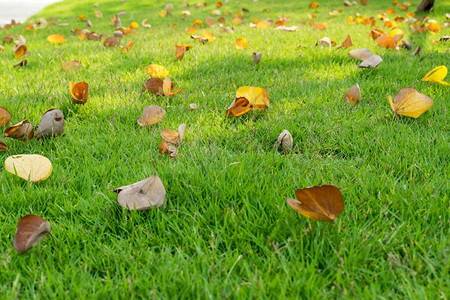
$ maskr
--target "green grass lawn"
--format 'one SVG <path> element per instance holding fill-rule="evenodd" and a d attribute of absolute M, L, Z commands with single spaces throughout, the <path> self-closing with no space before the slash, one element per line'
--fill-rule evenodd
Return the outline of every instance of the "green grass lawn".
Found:
<path fill-rule="evenodd" d="M 0 104 L 13 114 L 10 125 L 27 118 L 35 127 L 46 110 L 57 107 L 65 113 L 66 134 L 56 139 L 21 141 L 2 138 L 11 150 L 0 154 L 0 299 L 97 298 L 207 298 L 272 299 L 279 298 L 448 299 L 450 292 L 449 172 L 449 86 L 419 81 L 430 70 L 443 64 L 450 68 L 449 44 L 432 42 L 450 33 L 444 26 L 439 34 L 412 34 L 408 24 L 399 25 L 412 45 L 423 47 L 418 57 L 403 49 L 397 51 L 380 48 L 368 35 L 371 26 L 346 23 L 348 15 L 375 16 L 393 6 L 391 1 L 371 1 L 371 5 L 347 7 L 338 17 L 328 16 L 329 9 L 342 7 L 342 0 L 320 1 L 319 9 L 308 9 L 308 1 L 231 1 L 220 10 L 235 13 L 244 7 L 250 10 L 233 34 L 221 32 L 217 25 L 210 29 L 217 39 L 205 45 L 194 42 L 184 30 L 197 18 L 204 20 L 215 7 L 213 0 L 203 9 L 188 8 L 192 14 L 188 20 L 180 19 L 181 1 L 175 1 L 174 15 L 162 18 L 157 15 L 167 2 L 106 0 L 66 1 L 49 6 L 31 19 L 56 17 L 55 23 L 71 25 L 26 32 L 23 25 L 0 31 L 0 36 L 23 34 L 30 52 L 27 67 L 13 69 L 14 54 L 10 43 L 0 55 Z M 332 183 L 341 189 L 346 207 L 334 224 L 306 219 L 286 205 L 286 197 L 293 197 L 297 188 Z M 167 191 L 166 208 L 133 213 L 118 206 L 115 188 L 142 180 L 153 173 L 152 159 Z M 111 17 L 121 10 L 127 13 L 121 17 L 124 27 L 147 18 L 152 29 L 138 28 L 136 34 L 123 37 L 122 45 L 134 40 L 134 49 L 124 54 L 117 48 L 104 48 L 102 43 L 78 39 L 69 30 L 86 27 L 77 17 L 85 13 L 94 25 L 90 30 L 112 36 Z M 18 219 L 32 212 L 49 221 L 58 246 L 48 237 L 36 247 L 22 256 L 11 247 Z M 4 171 L 3 162 L 9 155 L 40 153 L 53 161 L 53 172 L 47 181 L 31 184 Z M 270 109 L 230 119 L 224 114 L 239 87 L 248 85 L 266 88 L 270 95 Z M 418 119 L 394 116 L 387 98 L 405 87 L 412 87 L 435 100 L 432 108 Z M 148 76 L 145 68 L 154 62 L 169 68 L 172 80 L 186 89 L 173 98 L 158 97 L 141 89 Z M 325 35 L 340 44 L 350 34 L 355 48 L 367 48 L 384 58 L 377 69 L 357 69 L 358 62 L 346 56 L 350 49 L 323 49 L 313 44 Z M 176 161 L 158 153 L 161 129 L 176 129 L 180 123 L 187 123 L 185 138 Z M 248 27 L 253 18 L 277 20 L 280 15 L 290 18 L 286 25 L 299 25 L 298 32 L 280 32 L 272 27 L 265 30 Z M 145 107 L 152 104 L 167 108 L 164 122 L 143 128 L 136 123 Z M 69 91 L 69 81 L 88 81 L 90 88 L 86 106 L 73 105 Z M 286 156 L 272 147 L 283 128 L 292 132 L 295 150 Z M 346 90 L 358 82 L 363 98 L 355 107 L 342 101 Z M 428 16 L 442 23 L 450 9 L 449 0 L 438 0 L 436 10 Z M 79 59 L 84 65 L 77 73 L 65 73 L 60 62 Z M 316 22 L 331 23 L 323 32 L 306 24 L 310 13 L 317 14 Z M 175 59 L 175 44 L 193 44 L 181 62 Z M 52 33 L 64 34 L 67 40 L 61 45 L 50 45 L 45 38 Z M 237 51 L 234 44 L 238 37 L 246 37 L 251 47 Z M 261 64 L 253 65 L 251 53 L 263 52 Z M 95 18 L 94 9 L 102 11 L 104 18 Z M 191 102 L 200 106 L 192 112 L 188 107 Z"/>

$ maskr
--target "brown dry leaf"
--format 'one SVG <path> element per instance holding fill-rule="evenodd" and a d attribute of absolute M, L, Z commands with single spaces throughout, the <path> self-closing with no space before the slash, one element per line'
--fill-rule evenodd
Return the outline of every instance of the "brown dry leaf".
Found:
<path fill-rule="evenodd" d="M 176 57 L 178 60 L 182 60 L 184 56 L 186 51 L 190 50 L 192 47 L 192 45 L 175 45 L 176 49 Z"/>
<path fill-rule="evenodd" d="M 22 60 L 14 64 L 13 67 L 22 67 L 26 66 L 28 62 L 27 59 L 23 59 L 25 60 Z"/>
<path fill-rule="evenodd" d="M 348 54 L 348 56 L 352 57 L 352 58 L 363 61 L 364 60 L 374 55 L 373 54 L 369 49 L 354 49 L 356 50 L 351 50 Z"/>
<path fill-rule="evenodd" d="M 291 133 L 287 130 L 283 130 L 281 134 L 278 136 L 277 141 L 274 146 L 276 148 L 278 148 L 281 144 L 282 149 L 284 153 L 289 153 L 292 151 L 293 147 L 293 139 Z"/>
<path fill-rule="evenodd" d="M 47 136 L 56 136 L 61 135 L 64 131 L 65 122 L 64 121 L 64 116 L 62 111 L 58 109 L 51 109 L 45 112 L 43 116 L 34 137 L 39 138 Z"/>
<path fill-rule="evenodd" d="M 208 42 L 209 40 L 206 38 L 201 36 L 191 35 L 191 38 L 204 44 Z"/>
<path fill-rule="evenodd" d="M 100 35 L 94 32 L 89 32 L 91 33 L 86 33 L 86 37 L 88 40 L 95 41 L 101 41 L 101 40 L 103 36 L 104 35 Z"/>
<path fill-rule="evenodd" d="M 102 12 L 98 10 L 94 10 L 94 13 L 97 18 L 102 18 L 103 16 Z"/>
<path fill-rule="evenodd" d="M 377 55 L 374 55 L 370 57 L 361 62 L 358 66 L 360 68 L 376 68 L 382 61 L 382 60 L 381 56 Z"/>
<path fill-rule="evenodd" d="M 168 77 L 170 75 L 168 70 L 163 66 L 156 64 L 152 64 L 147 67 L 147 74 L 152 77 L 161 78 L 161 79 L 164 78 Z"/>
<path fill-rule="evenodd" d="M 161 154 L 167 154 L 169 153 L 168 148 L 168 143 L 163 139 L 160 144 L 159 147 L 158 152 Z"/>
<path fill-rule="evenodd" d="M 61 64 L 64 71 L 77 71 L 81 68 L 82 64 L 80 61 L 67 61 L 69 62 L 64 62 Z"/>
<path fill-rule="evenodd" d="M 414 56 L 418 55 L 421 51 L 421 47 L 417 47 L 413 52 L 412 56 L 413 55 Z"/>
<path fill-rule="evenodd" d="M 335 48 L 338 49 L 342 47 L 348 48 L 352 46 L 353 45 L 352 40 L 350 35 L 348 35 L 344 42 L 340 45 Z"/>
<path fill-rule="evenodd" d="M 112 37 L 107 38 L 104 42 L 104 47 L 108 48 L 111 47 L 115 47 L 119 45 L 120 43 L 120 39 L 114 36 Z"/>
<path fill-rule="evenodd" d="M 376 39 L 377 43 L 377 44 L 382 47 L 392 49 L 398 49 L 398 44 L 397 46 L 398 41 L 402 38 L 402 35 L 397 35 L 393 37 L 384 35 L 382 35 Z"/>
<path fill-rule="evenodd" d="M 12 126 L 5 129 L 4 136 L 7 137 L 24 141 L 26 141 L 30 139 L 34 136 L 34 130 L 33 125 L 28 122 L 28 120 L 24 120 Z"/>
<path fill-rule="evenodd" d="M 123 26 L 122 25 L 119 15 L 115 15 L 111 20 L 112 24 L 115 28 L 119 28 Z"/>
<path fill-rule="evenodd" d="M 357 104 L 360 100 L 361 99 L 361 95 L 360 88 L 358 84 L 356 84 L 349 89 L 344 97 L 344 100 L 348 102 L 353 104 Z"/>
<path fill-rule="evenodd" d="M 87 102 L 88 96 L 88 91 L 89 87 L 88 83 L 84 82 L 80 82 L 75 84 L 74 82 L 70 82 L 69 87 L 72 98 L 72 102 L 75 104 L 83 104 L 83 105 Z"/>
<path fill-rule="evenodd" d="M 25 180 L 32 182 L 37 182 L 42 181 L 48 178 L 52 172 L 52 165 L 49 159 L 41 155 L 35 154 L 22 154 L 8 157 L 5 161 L 5 170 Z"/>
<path fill-rule="evenodd" d="M 10 112 L 5 108 L 0 106 L 0 126 L 4 126 L 8 123 L 10 122 L 12 116 Z"/>
<path fill-rule="evenodd" d="M 151 105 L 146 107 L 145 107 L 141 118 L 138 119 L 137 123 L 141 126 L 148 126 L 159 123 L 160 122 L 164 119 L 166 112 L 164 109 L 156 105 Z"/>
<path fill-rule="evenodd" d="M 252 55 L 252 59 L 255 64 L 258 64 L 260 61 L 262 57 L 262 53 L 260 52 L 258 53 L 253 53 Z"/>
<path fill-rule="evenodd" d="M 13 246 L 19 253 L 24 253 L 38 244 L 49 234 L 51 234 L 51 227 L 49 223 L 45 220 L 37 215 L 29 214 L 19 219 L 16 232 L 14 237 Z"/>
<path fill-rule="evenodd" d="M 27 56 L 28 55 L 27 50 L 27 49 L 26 45 L 21 44 L 23 45 L 18 45 L 14 47 L 15 57 L 16 59 Z"/>
<path fill-rule="evenodd" d="M 213 26 L 215 21 L 213 20 L 215 19 L 210 16 L 207 16 L 205 20 L 205 23 L 210 27 L 212 27 Z"/>
<path fill-rule="evenodd" d="M 63 35 L 57 34 L 52 34 L 47 37 L 47 41 L 52 44 L 60 44 L 64 42 L 65 38 Z"/>
<path fill-rule="evenodd" d="M 163 184 L 156 172 L 153 175 L 143 180 L 130 185 L 124 186 L 117 188 L 114 192 L 118 193 L 118 204 L 123 207 L 127 208 L 130 210 L 149 210 L 152 208 L 157 208 L 162 206 L 165 202 L 165 198 L 166 192 Z"/>
<path fill-rule="evenodd" d="M 162 96 L 163 94 L 163 81 L 159 78 L 150 78 L 144 83 L 144 87 L 150 92 L 154 94 Z"/>
<path fill-rule="evenodd" d="M 174 96 L 176 95 L 184 89 L 183 87 L 180 88 L 173 92 L 172 93 L 173 86 L 174 86 L 169 77 L 168 77 L 164 79 L 163 84 L 163 92 L 164 96 L 168 97 L 170 96 Z"/>
<path fill-rule="evenodd" d="M 167 142 L 171 144 L 176 144 L 181 141 L 179 133 L 175 131 L 169 129 L 165 129 L 161 131 L 161 135 L 163 139 Z"/>
<path fill-rule="evenodd" d="M 2 142 L 0 142 L 0 153 L 3 152 L 9 151 L 8 150 L 8 149 L 7 145 Z"/>
<path fill-rule="evenodd" d="M 236 38 L 235 45 L 236 49 L 241 50 L 242 50 L 248 47 L 249 46 L 246 39 L 244 38 L 238 38 L 237 40 Z"/>
<path fill-rule="evenodd" d="M 332 222 L 340 215 L 344 208 L 341 191 L 337 187 L 330 185 L 324 185 L 322 186 L 315 186 L 307 188 L 299 189 L 296 192 L 296 196 L 297 200 L 289 198 L 287 200 L 288 205 L 304 216 L 311 219 L 323 221 Z"/>
<path fill-rule="evenodd" d="M 430 109 L 433 104 L 433 100 L 429 97 L 416 91 L 415 89 L 411 88 L 403 88 L 394 98 L 394 102 L 391 96 L 388 97 L 391 107 L 394 113 L 415 118 L 417 118 L 429 109 Z"/>
<path fill-rule="evenodd" d="M 229 117 L 237 117 L 242 115 L 250 111 L 251 107 L 249 102 L 246 98 L 242 97 L 238 98 L 236 98 L 227 110 L 226 114 L 228 118 Z"/>

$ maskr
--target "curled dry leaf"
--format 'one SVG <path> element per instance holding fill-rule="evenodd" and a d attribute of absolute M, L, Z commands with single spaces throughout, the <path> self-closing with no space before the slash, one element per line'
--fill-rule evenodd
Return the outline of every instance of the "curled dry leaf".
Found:
<path fill-rule="evenodd" d="M 377 55 L 374 55 L 370 57 L 361 62 L 358 66 L 360 68 L 376 68 L 382 61 L 382 60 L 381 56 Z"/>
<path fill-rule="evenodd" d="M 8 157 L 5 161 L 5 170 L 25 180 L 29 180 L 31 182 L 37 182 L 42 181 L 48 178 L 52 171 L 52 165 L 49 159 L 43 156 L 36 154 L 24 154 L 20 155 L 16 155 Z"/>
<path fill-rule="evenodd" d="M 244 38 L 240 38 L 236 39 L 235 45 L 236 49 L 241 50 L 242 50 L 248 47 L 249 46 L 246 39 Z"/>
<path fill-rule="evenodd" d="M 388 97 L 391 107 L 394 113 L 415 118 L 417 118 L 429 109 L 430 109 L 433 104 L 433 100 L 429 97 L 416 91 L 415 89 L 411 88 L 403 88 L 394 98 L 393 102 L 391 96 Z"/>
<path fill-rule="evenodd" d="M 141 24 L 144 28 L 150 29 L 151 27 L 151 25 L 147 23 L 149 21 L 146 19 L 144 19 Z"/>
<path fill-rule="evenodd" d="M 413 52 L 412 56 L 413 55 L 414 56 L 418 55 L 421 51 L 421 47 L 417 47 Z"/>
<path fill-rule="evenodd" d="M 161 135 L 163 139 L 167 142 L 171 144 L 178 144 L 176 143 L 180 142 L 180 136 L 178 132 L 169 129 L 165 129 L 161 131 Z"/>
<path fill-rule="evenodd" d="M 317 45 L 318 45 L 322 47 L 331 47 L 332 43 L 330 39 L 327 37 L 325 37 L 321 39 L 317 42 L 316 46 Z"/>
<path fill-rule="evenodd" d="M 166 192 L 163 184 L 161 180 L 155 172 L 155 174 L 143 180 L 130 185 L 124 186 L 117 188 L 114 192 L 118 193 L 118 204 L 123 207 L 127 208 L 130 210 L 148 210 L 152 208 L 157 208 L 161 206 L 165 203 L 165 198 Z"/>
<path fill-rule="evenodd" d="M 144 83 L 144 87 L 150 92 L 157 95 L 163 95 L 163 81 L 159 78 L 150 78 Z"/>
<path fill-rule="evenodd" d="M 58 109 L 51 109 L 45 112 L 43 116 L 36 132 L 35 137 L 39 139 L 39 138 L 47 136 L 56 136 L 61 135 L 64 131 L 65 122 L 64 121 L 64 116 L 62 111 Z"/>
<path fill-rule="evenodd" d="M 14 238 L 13 245 L 16 250 L 21 253 L 24 253 L 38 244 L 51 232 L 51 227 L 49 223 L 45 220 L 37 215 L 29 214 L 19 219 L 16 232 Z"/>
<path fill-rule="evenodd" d="M 178 128 L 179 140 L 180 143 L 183 140 L 185 131 L 186 131 L 186 126 L 187 128 L 186 124 L 182 123 L 184 124 L 180 124 Z"/>
<path fill-rule="evenodd" d="M 354 49 L 356 50 L 351 50 L 348 54 L 348 56 L 352 57 L 352 58 L 363 61 L 364 60 L 374 55 L 373 54 L 369 49 Z"/>
<path fill-rule="evenodd" d="M 12 116 L 10 112 L 5 108 L 0 106 L 0 126 L 4 126 L 8 123 L 10 122 Z"/>
<path fill-rule="evenodd" d="M 235 117 L 240 116 L 252 110 L 266 110 L 269 106 L 269 96 L 268 92 L 264 89 L 257 87 L 244 86 L 240 88 L 236 91 L 236 98 L 233 102 L 228 109 L 226 113 L 227 117 Z"/>
<path fill-rule="evenodd" d="M 373 40 L 375 40 L 381 36 L 382 35 L 387 35 L 384 32 L 378 29 L 373 29 L 369 34 L 370 38 L 371 36 Z"/>
<path fill-rule="evenodd" d="M 15 57 L 16 59 L 27 56 L 28 54 L 26 45 L 21 44 L 14 47 Z"/>
<path fill-rule="evenodd" d="M 67 61 L 69 62 L 64 62 L 61 64 L 64 71 L 77 71 L 81 68 L 82 64 L 80 61 Z"/>
<path fill-rule="evenodd" d="M 101 41 L 101 40 L 103 36 L 103 35 L 98 34 L 94 32 L 89 32 L 91 33 L 87 33 L 86 36 L 87 39 L 93 41 Z"/>
<path fill-rule="evenodd" d="M 344 97 L 344 100 L 348 102 L 353 104 L 357 104 L 360 100 L 361 99 L 361 95 L 360 88 L 358 84 L 356 84 L 349 89 Z"/>
<path fill-rule="evenodd" d="M 293 32 L 297 31 L 298 27 L 296 26 L 289 26 L 291 27 L 286 26 L 282 25 L 284 26 L 280 26 L 276 27 L 277 30 L 289 32 Z"/>
<path fill-rule="evenodd" d="M 244 97 L 239 97 L 241 98 L 236 98 L 228 108 L 226 113 L 227 117 L 237 117 L 243 115 L 251 110 L 251 107 L 249 101 Z"/>
<path fill-rule="evenodd" d="M 152 77 L 161 78 L 161 79 L 164 78 L 168 77 L 170 75 L 168 70 L 163 66 L 156 64 L 152 64 L 147 67 L 147 74 Z"/>
<path fill-rule="evenodd" d="M 288 205 L 304 216 L 311 219 L 329 222 L 333 222 L 341 213 L 344 209 L 344 205 L 341 192 L 338 188 L 332 185 L 324 185 L 322 186 L 315 186 L 307 188 L 299 189 L 295 192 L 297 200 L 290 198 L 287 199 Z"/>
<path fill-rule="evenodd" d="M 168 97 L 171 96 L 175 96 L 185 88 L 182 87 L 173 92 L 172 91 L 174 85 L 171 81 L 170 78 L 165 78 L 163 82 L 163 92 L 164 96 Z"/>
<path fill-rule="evenodd" d="M 8 151 L 8 149 L 7 145 L 2 142 L 0 142 L 0 152 L 4 152 Z"/>
<path fill-rule="evenodd" d="M 28 62 L 27 59 L 23 59 L 25 60 L 22 60 L 14 64 L 13 67 L 22 67 L 26 66 Z"/>
<path fill-rule="evenodd" d="M 446 76 L 447 76 L 448 70 L 446 66 L 438 66 L 427 73 L 422 79 L 422 81 L 432 82 L 439 83 L 445 85 L 450 85 L 449 83 L 443 81 Z"/>
<path fill-rule="evenodd" d="M 253 53 L 252 55 L 252 59 L 255 64 L 258 64 L 260 61 L 262 57 L 262 53 L 260 52 L 258 53 Z"/>
<path fill-rule="evenodd" d="M 52 44 L 60 44 L 64 42 L 65 38 L 63 35 L 57 34 L 52 34 L 47 37 L 47 41 Z"/>
<path fill-rule="evenodd" d="M 24 141 L 26 141 L 30 139 L 34 136 L 34 130 L 33 125 L 28 122 L 27 120 L 24 120 L 12 126 L 5 129 L 4 136 L 7 137 Z"/>
<path fill-rule="evenodd" d="M 71 95 L 72 97 L 72 102 L 75 104 L 83 104 L 83 105 L 87 102 L 88 96 L 88 90 L 89 86 L 88 83 L 84 82 L 80 82 L 75 84 L 74 82 L 70 82 L 69 86 Z"/>
<path fill-rule="evenodd" d="M 281 144 L 282 149 L 284 153 L 288 153 L 292 151 L 293 145 L 293 139 L 291 133 L 287 130 L 283 130 L 281 134 L 278 136 L 277 141 L 274 146 L 276 148 L 278 148 Z"/>
<path fill-rule="evenodd" d="M 253 110 L 264 110 L 268 108 L 269 106 L 269 96 L 268 92 L 264 89 L 259 87 L 243 86 L 245 87 L 240 87 L 236 92 L 236 98 L 244 97 L 248 100 Z"/>
<path fill-rule="evenodd" d="M 105 40 L 103 45 L 107 48 L 111 47 L 115 47 L 119 45 L 120 43 L 120 39 L 114 36 L 112 37 L 110 37 Z"/>
<path fill-rule="evenodd" d="M 141 118 L 138 119 L 137 123 L 141 126 L 148 126 L 159 123 L 160 122 L 164 119 L 166 112 L 164 109 L 156 105 L 151 105 L 146 107 L 145 107 Z"/>
<path fill-rule="evenodd" d="M 182 60 L 186 52 L 192 48 L 192 45 L 175 45 L 176 49 L 176 57 L 178 60 Z"/>
<path fill-rule="evenodd" d="M 352 46 L 353 45 L 352 40 L 350 35 L 349 34 L 342 44 L 336 47 L 336 49 L 338 49 L 342 47 L 348 48 Z"/>
<path fill-rule="evenodd" d="M 192 35 L 191 34 L 191 38 L 204 44 L 208 42 L 209 40 L 206 38 L 202 36 Z"/>

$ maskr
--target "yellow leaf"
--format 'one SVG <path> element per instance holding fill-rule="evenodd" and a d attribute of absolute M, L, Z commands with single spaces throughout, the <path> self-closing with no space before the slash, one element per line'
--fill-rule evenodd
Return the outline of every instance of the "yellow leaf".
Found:
<path fill-rule="evenodd" d="M 391 96 L 388 97 L 391 107 L 394 113 L 415 118 L 417 118 L 429 109 L 433 104 L 433 100 L 429 97 L 416 91 L 415 89 L 411 88 L 403 88 L 395 97 L 393 102 Z"/>
<path fill-rule="evenodd" d="M 170 75 L 168 70 L 163 66 L 156 64 L 152 64 L 147 67 L 147 74 L 151 76 L 152 77 L 161 78 L 165 78 L 169 76 Z"/>
<path fill-rule="evenodd" d="M 264 89 L 259 87 L 255 87 L 245 86 L 244 87 L 240 87 L 236 92 L 236 98 L 240 98 L 242 97 L 246 98 L 249 102 L 250 106 L 253 110 L 263 110 L 268 108 L 269 106 L 269 96 L 268 92 Z"/>
<path fill-rule="evenodd" d="M 422 81 L 434 82 L 439 83 L 445 85 L 450 85 L 449 83 L 443 81 L 443 80 L 447 75 L 448 71 L 446 67 L 447 66 L 439 66 L 428 72 L 422 79 Z"/>
<path fill-rule="evenodd" d="M 48 42 L 50 42 L 52 44 L 60 44 L 64 42 L 65 38 L 63 35 L 57 34 L 52 34 L 47 37 Z"/>
<path fill-rule="evenodd" d="M 52 171 L 52 165 L 49 159 L 43 156 L 35 154 L 27 155 L 23 154 L 21 155 L 16 155 L 8 157 L 5 161 L 5 170 L 12 174 L 16 175 L 21 178 L 32 182 L 36 182 L 41 181 L 47 179 L 50 175 Z"/>

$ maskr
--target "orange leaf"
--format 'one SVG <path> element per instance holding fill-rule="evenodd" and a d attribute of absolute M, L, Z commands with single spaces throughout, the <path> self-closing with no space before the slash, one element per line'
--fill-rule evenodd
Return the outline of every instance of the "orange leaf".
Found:
<path fill-rule="evenodd" d="M 251 107 L 248 100 L 244 97 L 240 97 L 235 99 L 228 109 L 226 113 L 227 117 L 237 117 L 242 115 L 250 111 Z"/>
<path fill-rule="evenodd" d="M 246 39 L 244 38 L 240 38 L 236 39 L 235 45 L 236 49 L 241 50 L 242 50 L 248 47 L 249 46 Z"/>
<path fill-rule="evenodd" d="M 309 8 L 313 8 L 312 9 L 319 7 L 319 3 L 315 1 L 313 1 L 309 4 Z"/>
<path fill-rule="evenodd" d="M 10 112 L 5 108 L 0 106 L 0 126 L 4 126 L 8 123 L 10 122 L 12 116 Z"/>
<path fill-rule="evenodd" d="M 289 198 L 287 200 L 288 205 L 304 216 L 312 219 L 321 221 L 332 222 L 340 215 L 344 208 L 341 191 L 337 187 L 330 185 L 325 185 L 321 186 L 315 186 L 307 188 L 299 189 L 295 192 L 297 200 Z"/>
<path fill-rule="evenodd" d="M 88 96 L 88 90 L 89 86 L 88 83 L 84 82 L 80 82 L 75 84 L 74 82 L 70 82 L 69 86 L 71 95 L 72 96 L 72 100 L 74 104 L 83 104 L 83 105 L 87 102 Z"/>
<path fill-rule="evenodd" d="M 190 50 L 192 47 L 192 45 L 175 45 L 176 49 L 176 57 L 178 60 L 182 60 L 184 56 L 186 51 Z"/>

